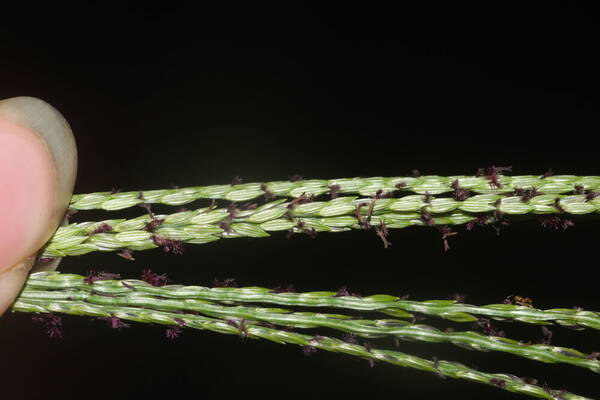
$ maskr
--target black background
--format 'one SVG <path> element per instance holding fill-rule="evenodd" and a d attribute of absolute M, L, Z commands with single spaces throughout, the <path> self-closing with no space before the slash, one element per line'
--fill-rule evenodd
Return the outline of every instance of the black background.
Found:
<path fill-rule="evenodd" d="M 367 8 L 298 6 L 286 9 L 195 7 L 175 2 L 168 6 L 126 5 L 3 10 L 0 43 L 0 99 L 21 95 L 39 96 L 57 107 L 67 117 L 77 137 L 79 154 L 78 193 L 116 189 L 132 190 L 228 183 L 237 175 L 247 182 L 283 180 L 297 173 L 307 178 L 408 175 L 414 167 L 427 175 L 473 174 L 480 167 L 512 165 L 514 174 L 541 174 L 550 168 L 557 174 L 597 175 L 598 78 L 597 23 L 589 9 L 556 5 L 525 9 L 520 6 L 443 8 L 433 2 L 419 9 L 372 5 Z M 442 299 L 456 292 L 465 293 L 470 304 L 498 303 L 511 293 L 531 297 L 538 308 L 579 306 L 600 310 L 597 294 L 597 223 L 586 217 L 566 232 L 547 231 L 534 222 L 507 227 L 498 238 L 492 229 L 467 232 L 461 228 L 445 254 L 437 230 L 416 228 L 392 231 L 388 250 L 370 231 L 285 238 L 285 232 L 266 239 L 236 239 L 189 247 L 184 257 L 155 251 L 140 252 L 133 263 L 109 253 L 65 258 L 61 271 L 82 273 L 96 268 L 135 278 L 147 267 L 167 275 L 175 283 L 209 285 L 213 279 L 235 278 L 240 285 L 272 286 L 291 283 L 299 290 L 335 290 L 344 284 L 359 294 L 409 294 L 415 299 Z M 103 321 L 65 316 L 66 337 L 61 340 L 49 339 L 27 314 L 9 314 L 0 320 L 0 377 L 2 397 L 86 399 L 138 396 L 218 396 L 223 399 L 316 397 L 359 398 L 385 396 L 410 399 L 455 398 L 524 399 L 493 388 L 383 364 L 369 368 L 367 361 L 321 352 L 305 358 L 300 348 L 187 329 L 178 340 L 166 340 L 163 327 L 135 324 L 123 331 L 110 330 Z M 451 346 L 402 342 L 399 351 L 463 362 L 485 371 L 534 376 L 554 387 L 589 396 L 599 395 L 595 373 L 565 365 L 546 365 L 505 354 L 472 352 Z M 553 343 L 589 352 L 600 350 L 597 332 L 556 328 Z M 540 327 L 498 324 L 512 338 L 536 341 L 542 337 Z M 145 210 L 136 208 L 116 213 L 80 212 L 75 221 L 139 215 Z M 427 320 L 438 327 L 461 325 Z M 393 348 L 391 341 L 375 342 L 379 346 Z"/>

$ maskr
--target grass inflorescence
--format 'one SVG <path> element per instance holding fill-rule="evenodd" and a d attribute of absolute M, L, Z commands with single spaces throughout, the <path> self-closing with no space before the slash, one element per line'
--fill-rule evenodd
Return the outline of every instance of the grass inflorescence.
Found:
<path fill-rule="evenodd" d="M 545 310 L 534 308 L 531 299 L 511 294 L 502 303 L 479 306 L 466 304 L 463 296 L 458 294 L 447 300 L 413 301 L 404 296 L 379 295 L 361 296 L 343 287 L 331 292 L 296 292 L 292 286 L 238 288 L 234 279 L 214 280 L 211 287 L 172 285 L 166 275 L 144 270 L 139 280 L 121 279 L 120 275 L 101 271 L 89 271 L 87 276 L 46 272 L 33 274 L 12 310 L 35 313 L 34 319 L 51 338 L 65 337 L 60 314 L 89 316 L 105 321 L 110 328 L 119 330 L 130 326 L 129 321 L 166 325 L 166 338 L 175 339 L 187 329 L 203 329 L 250 338 L 299 345 L 307 356 L 320 350 L 344 353 L 366 359 L 371 366 L 383 362 L 428 371 L 438 376 L 469 380 L 513 392 L 549 399 L 578 399 L 583 397 L 538 385 L 537 380 L 506 374 L 487 374 L 457 363 L 436 359 L 429 360 L 379 347 L 373 340 L 384 338 L 452 344 L 478 351 L 496 351 L 547 363 L 563 363 L 600 373 L 598 352 L 586 353 L 553 344 L 554 334 L 549 325 L 560 325 L 581 329 L 600 329 L 600 314 L 593 311 L 560 308 Z M 541 175 L 505 176 L 511 167 L 480 168 L 474 176 L 448 176 L 424 175 L 415 169 L 410 176 L 308 180 L 296 174 L 285 181 L 246 183 L 237 175 L 230 184 L 129 192 L 113 191 L 73 195 L 68 216 L 80 210 L 100 209 L 110 211 L 139 206 L 147 212 L 136 218 L 71 223 L 58 229 L 39 259 L 51 261 L 58 257 L 101 251 L 114 251 L 123 258 L 134 262 L 134 252 L 157 248 L 173 254 L 183 254 L 187 245 L 208 243 L 224 238 L 265 238 L 277 232 L 287 232 L 288 237 L 303 233 L 315 239 L 320 232 L 336 233 L 351 230 L 372 231 L 387 249 L 392 243 L 390 230 L 418 226 L 438 230 L 444 251 L 450 250 L 450 239 L 458 235 L 460 225 L 468 232 L 489 226 L 499 234 L 502 228 L 527 219 L 538 220 L 542 228 L 563 231 L 574 226 L 573 216 L 600 213 L 600 176 L 555 175 L 551 170 Z M 540 325 L 541 337 L 532 343 L 511 339 L 496 324 L 497 320 Z M 422 323 L 425 315 L 464 324 L 465 330 L 450 328 L 443 330 Z M 332 329 L 339 332 L 339 338 L 302 332 L 306 329 Z M 153 204 L 179 207 L 171 214 L 155 214 Z M 212 200 L 209 206 L 197 208 L 180 207 L 200 199 Z M 323 307 L 339 310 L 336 314 L 319 312 Z"/>

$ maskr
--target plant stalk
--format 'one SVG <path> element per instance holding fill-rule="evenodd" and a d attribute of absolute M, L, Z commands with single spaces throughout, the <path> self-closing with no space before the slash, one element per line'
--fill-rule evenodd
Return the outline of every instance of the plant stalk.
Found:
<path fill-rule="evenodd" d="M 329 337 L 308 335 L 261 326 L 252 321 L 242 320 L 223 320 L 193 315 L 126 307 L 102 306 L 72 300 L 51 302 L 29 299 L 20 299 L 14 304 L 13 311 L 43 313 L 50 312 L 120 319 L 139 322 L 181 326 L 212 331 L 227 334 L 237 334 L 243 337 L 267 339 L 282 344 L 286 343 L 300 345 L 309 353 L 315 349 L 342 353 L 367 359 L 373 362 L 380 361 L 399 366 L 413 368 L 437 374 L 441 376 L 467 380 L 496 387 L 508 391 L 545 399 L 564 399 L 583 400 L 587 398 L 572 393 L 544 388 L 509 374 L 487 373 L 475 370 L 459 363 L 439 360 L 433 361 L 396 351 L 371 348 Z"/>
<path fill-rule="evenodd" d="M 404 321 L 392 319 L 380 319 L 376 320 L 356 319 L 347 315 L 312 312 L 295 312 L 288 309 L 241 306 L 228 306 L 205 300 L 193 299 L 168 299 L 138 292 L 129 283 L 125 283 L 129 288 L 129 292 L 117 295 L 113 293 L 109 295 L 103 293 L 100 282 L 92 282 L 84 289 L 39 290 L 26 287 L 19 297 L 22 301 L 34 300 L 49 303 L 56 301 L 81 301 L 91 304 L 113 307 L 133 307 L 171 312 L 199 312 L 207 316 L 225 319 L 229 318 L 246 319 L 297 328 L 313 328 L 322 327 L 335 329 L 367 338 L 392 337 L 407 340 L 438 343 L 447 342 L 472 350 L 505 352 L 526 358 L 547 363 L 564 363 L 589 369 L 594 372 L 600 372 L 600 361 L 573 349 L 541 344 L 527 344 L 503 337 L 483 335 L 475 332 L 444 332 L 434 327 L 422 324 L 414 324 Z M 124 283 L 116 280 L 112 284 L 119 285 Z"/>

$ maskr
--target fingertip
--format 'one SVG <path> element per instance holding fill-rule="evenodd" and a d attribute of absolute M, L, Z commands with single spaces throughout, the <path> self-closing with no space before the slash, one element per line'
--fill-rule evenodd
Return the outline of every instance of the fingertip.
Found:
<path fill-rule="evenodd" d="M 19 97 L 0 101 L 0 316 L 12 302 L 20 290 L 32 266 L 37 252 L 50 238 L 60 224 L 72 195 L 76 172 L 77 158 L 75 143 L 70 127 L 62 115 L 52 107 L 41 100 L 29 97 Z"/>

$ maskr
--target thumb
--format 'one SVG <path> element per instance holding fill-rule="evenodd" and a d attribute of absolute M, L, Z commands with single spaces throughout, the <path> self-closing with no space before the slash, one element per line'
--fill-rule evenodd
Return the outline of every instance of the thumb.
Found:
<path fill-rule="evenodd" d="M 10 307 L 19 293 L 36 258 L 37 252 L 50 238 L 60 224 L 71 198 L 76 175 L 77 161 L 76 145 L 69 124 L 58 111 L 42 100 L 30 97 L 18 97 L 0 101 L 0 316 Z"/>

